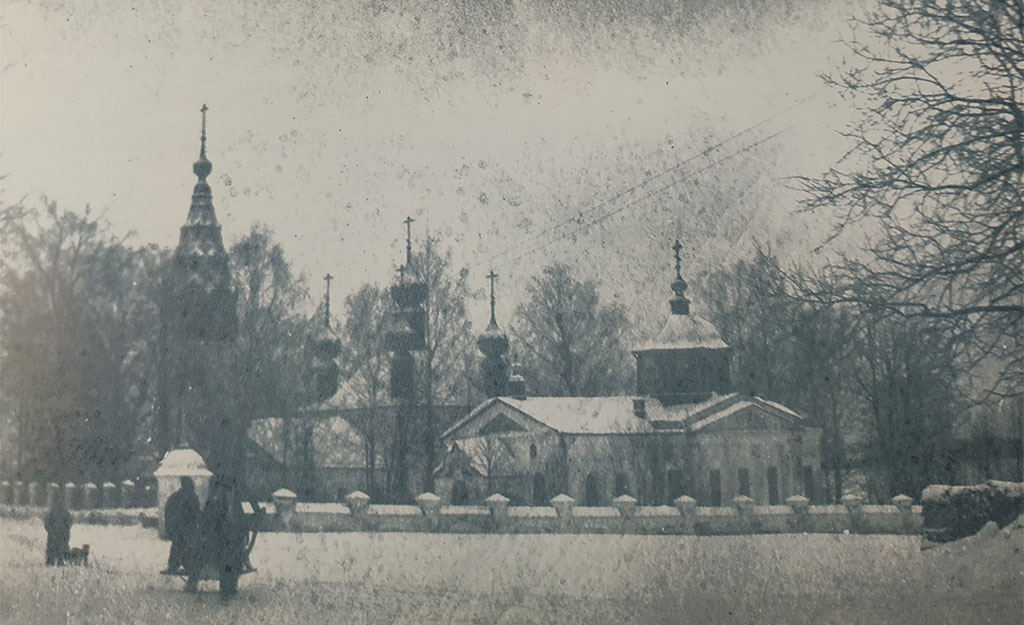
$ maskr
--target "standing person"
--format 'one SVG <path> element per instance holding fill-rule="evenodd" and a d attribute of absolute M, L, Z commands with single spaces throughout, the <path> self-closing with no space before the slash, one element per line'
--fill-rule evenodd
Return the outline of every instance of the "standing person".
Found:
<path fill-rule="evenodd" d="M 176 574 L 185 568 L 187 559 L 189 555 L 189 546 L 195 535 L 197 522 L 200 512 L 200 504 L 196 494 L 193 480 L 189 477 L 182 477 L 180 481 L 180 488 L 169 497 L 165 509 L 165 531 L 171 542 L 167 568 L 164 573 Z"/>
<path fill-rule="evenodd" d="M 206 565 L 211 565 L 220 583 L 221 598 L 230 599 L 237 594 L 238 580 L 245 568 L 248 533 L 241 504 L 231 483 L 216 478 L 199 521 L 198 534 L 188 565 L 188 578 L 185 588 L 186 592 L 195 592 Z"/>
<path fill-rule="evenodd" d="M 47 533 L 47 539 L 45 555 L 45 562 L 46 566 L 63 565 L 69 549 L 70 535 L 72 520 L 71 516 L 65 505 L 63 491 L 59 489 L 55 491 L 50 508 L 44 517 L 44 527 Z"/>

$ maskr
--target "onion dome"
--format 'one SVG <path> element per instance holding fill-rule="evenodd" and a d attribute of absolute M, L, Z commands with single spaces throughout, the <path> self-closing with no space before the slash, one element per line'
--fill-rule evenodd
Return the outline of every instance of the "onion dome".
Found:
<path fill-rule="evenodd" d="M 481 364 L 481 372 L 483 380 L 484 389 L 489 398 L 504 395 L 508 381 L 508 374 L 509 368 L 506 356 L 509 350 L 509 341 L 507 336 L 500 328 L 496 322 L 494 284 L 497 275 L 492 270 L 488 275 L 490 282 L 490 321 L 484 332 L 478 337 L 477 344 L 480 350 L 485 356 Z"/>

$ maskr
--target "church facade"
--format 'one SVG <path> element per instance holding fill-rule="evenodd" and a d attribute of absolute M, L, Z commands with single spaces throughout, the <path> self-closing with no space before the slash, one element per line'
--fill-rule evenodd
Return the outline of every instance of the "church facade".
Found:
<path fill-rule="evenodd" d="M 685 494 L 706 506 L 730 505 L 733 498 L 744 494 L 760 504 L 782 504 L 790 495 L 803 495 L 816 500 L 820 466 L 820 432 L 807 418 L 775 402 L 734 392 L 729 379 L 729 349 L 712 324 L 690 313 L 685 284 L 679 273 L 678 241 L 676 245 L 676 278 L 672 284 L 671 313 L 659 334 L 633 351 L 637 364 L 636 395 L 603 397 L 528 397 L 523 379 L 500 364 L 507 351 L 507 341 L 494 320 L 492 295 L 492 322 L 478 341 L 485 357 L 482 371 L 492 396 L 441 436 L 447 452 L 435 475 L 436 492 L 448 503 L 476 503 L 496 491 L 510 498 L 514 504 L 546 505 L 551 497 L 565 492 L 582 505 L 609 505 L 614 497 L 627 493 L 647 505 L 667 504 Z"/>

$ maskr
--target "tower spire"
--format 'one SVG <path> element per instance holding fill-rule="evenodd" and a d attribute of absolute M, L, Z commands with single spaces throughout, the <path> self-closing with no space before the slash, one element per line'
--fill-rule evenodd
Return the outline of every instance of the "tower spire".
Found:
<path fill-rule="evenodd" d="M 689 307 L 690 301 L 684 296 L 688 286 L 681 276 L 681 261 L 680 252 L 682 248 L 680 241 L 676 239 L 672 247 L 674 253 L 675 267 L 676 274 L 675 279 L 671 284 L 671 289 L 675 295 L 670 300 L 670 305 L 672 314 L 677 315 L 687 315 L 689 312 Z"/>
<path fill-rule="evenodd" d="M 403 223 L 405 223 L 407 227 L 406 252 L 406 268 L 411 268 L 412 264 L 411 230 L 411 225 L 415 220 L 411 216 L 407 216 Z"/>
<path fill-rule="evenodd" d="M 205 183 L 207 178 L 212 171 L 212 163 L 206 158 L 206 114 L 209 109 L 205 103 L 200 110 L 202 116 L 201 129 L 201 142 L 199 158 L 193 165 L 193 170 L 199 181 Z"/>
<path fill-rule="evenodd" d="M 325 323 L 326 327 L 330 328 L 330 286 L 331 282 L 334 278 L 329 272 L 323 277 L 326 283 L 325 298 Z"/>
<path fill-rule="evenodd" d="M 496 326 L 495 306 L 496 302 L 495 295 L 495 281 L 498 276 L 492 268 L 487 276 L 490 282 L 490 325 Z"/>

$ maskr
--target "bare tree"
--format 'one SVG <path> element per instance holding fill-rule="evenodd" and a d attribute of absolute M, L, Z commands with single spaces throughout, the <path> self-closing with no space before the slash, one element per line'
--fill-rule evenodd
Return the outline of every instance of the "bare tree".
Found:
<path fill-rule="evenodd" d="M 988 386 L 1006 394 L 1019 394 L 1022 356 L 1021 324 L 1024 313 L 1024 273 L 1022 269 L 1022 177 L 1024 173 L 1024 4 L 1019 0 L 881 0 L 879 7 L 854 23 L 855 31 L 848 45 L 855 61 L 825 78 L 859 109 L 861 116 L 845 133 L 854 148 L 822 177 L 802 179 L 807 208 L 836 212 L 834 238 L 852 230 L 870 239 L 867 255 L 843 254 L 829 268 L 830 285 L 808 289 L 821 301 L 853 302 L 883 313 L 927 319 L 938 330 L 961 339 L 972 359 L 992 358 L 1004 364 L 1003 384 Z"/>
<path fill-rule="evenodd" d="M 107 224 L 87 210 L 82 214 L 62 210 L 44 199 L 45 209 L 9 212 L 2 231 L 4 264 L 0 282 L 0 385 L 5 403 L 15 416 L 18 471 L 27 479 L 119 479 L 133 472 L 130 464 L 145 447 L 144 438 L 153 400 L 155 349 L 150 330 L 156 325 L 157 313 L 154 289 L 162 254 L 155 248 L 131 248 L 111 234 Z"/>
<path fill-rule="evenodd" d="M 467 302 L 473 295 L 469 285 L 469 270 L 464 267 L 457 269 L 453 264 L 451 250 L 441 251 L 442 242 L 436 237 L 428 236 L 422 252 L 413 255 L 413 270 L 416 280 L 424 282 L 428 288 L 426 346 L 419 361 L 418 384 L 417 395 L 422 406 L 423 418 L 420 429 L 423 451 L 423 476 L 422 489 L 433 491 L 433 471 L 436 467 L 436 449 L 438 433 L 438 406 L 451 403 L 460 397 L 460 383 L 464 375 L 465 355 L 473 350 L 473 338 L 466 308 Z"/>
<path fill-rule="evenodd" d="M 352 423 L 362 438 L 366 471 L 366 488 L 371 496 L 378 494 L 377 477 L 377 461 L 379 457 L 387 457 L 385 451 L 391 423 L 387 393 L 388 355 L 384 348 L 385 319 L 389 304 L 387 293 L 375 285 L 367 284 L 345 299 L 345 319 L 342 329 L 342 392 L 346 399 L 356 409 Z"/>
<path fill-rule="evenodd" d="M 629 324 L 622 306 L 601 303 L 595 282 L 576 280 L 567 264 L 555 264 L 546 268 L 527 285 L 527 301 L 517 306 L 512 334 L 522 354 L 529 382 L 542 395 L 565 396 L 593 396 L 627 392 L 632 368 L 623 340 Z"/>

